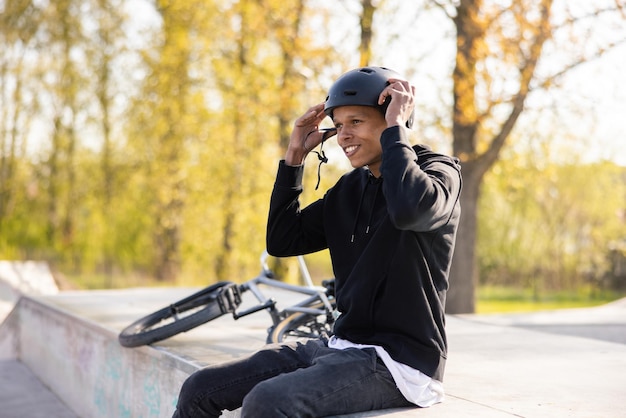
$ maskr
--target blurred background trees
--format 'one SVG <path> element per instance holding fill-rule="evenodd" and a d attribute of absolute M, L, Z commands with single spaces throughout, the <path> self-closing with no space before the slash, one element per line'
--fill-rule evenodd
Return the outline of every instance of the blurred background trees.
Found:
<path fill-rule="evenodd" d="M 575 112 L 592 113 L 587 102 L 559 84 L 566 73 L 617 48 L 624 39 L 624 10 L 621 2 L 572 3 L 561 1 L 442 1 L 354 0 L 345 2 L 292 0 L 62 0 L 56 1 L 0 0 L 0 257 L 7 259 L 44 259 L 69 278 L 81 277 L 80 287 L 114 287 L 152 282 L 203 285 L 216 280 L 245 278 L 257 272 L 257 257 L 263 249 L 267 207 L 278 159 L 282 157 L 293 120 L 310 105 L 322 101 L 333 78 L 358 65 L 386 65 L 406 74 L 420 89 L 414 140 L 460 157 L 465 177 L 464 224 L 457 247 L 449 304 L 453 312 L 474 311 L 475 285 L 519 286 L 538 292 L 618 284 L 626 234 L 626 168 L 603 154 L 590 159 L 589 151 L 604 133 L 582 125 Z M 332 162 L 323 166 L 321 190 L 315 191 L 317 160 L 308 163 L 304 202 L 318 198 L 348 168 L 331 141 L 325 146 Z M 331 275 L 325 255 L 311 257 L 313 268 L 323 279 Z"/>

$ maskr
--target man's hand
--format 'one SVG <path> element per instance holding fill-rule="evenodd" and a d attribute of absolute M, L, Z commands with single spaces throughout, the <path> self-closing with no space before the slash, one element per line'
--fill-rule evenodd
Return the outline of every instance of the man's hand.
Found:
<path fill-rule="evenodd" d="M 285 164 L 294 166 L 301 165 L 309 152 L 322 142 L 324 136 L 323 132 L 318 131 L 318 126 L 326 116 L 324 112 L 324 103 L 320 103 L 308 109 L 306 113 L 301 116 L 295 121 L 293 130 L 290 137 L 290 141 L 285 156 Z"/>
<path fill-rule="evenodd" d="M 405 80 L 397 79 L 388 79 L 389 84 L 381 93 L 378 102 L 382 106 L 389 96 L 390 102 L 385 115 L 388 127 L 395 126 L 404 126 L 412 114 L 415 104 L 414 98 L 416 93 L 415 87 Z"/>

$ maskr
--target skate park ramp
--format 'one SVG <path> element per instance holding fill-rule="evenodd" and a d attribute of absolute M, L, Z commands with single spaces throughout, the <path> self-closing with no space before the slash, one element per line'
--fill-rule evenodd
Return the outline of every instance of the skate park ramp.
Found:
<path fill-rule="evenodd" d="M 238 358 L 262 347 L 270 318 L 262 312 L 237 320 L 227 315 L 188 332 L 147 347 L 123 348 L 116 342 L 119 331 L 139 317 L 161 308 L 197 290 L 189 288 L 139 288 L 119 290 L 80 291 L 34 290 L 10 284 L 12 301 L 0 328 L 0 409 L 2 417 L 88 418 L 93 417 L 170 417 L 174 409 L 179 388 L 188 375 L 202 366 Z M 523 314 L 495 315 L 456 315 L 447 317 L 449 355 L 445 379 L 446 402 L 426 409 L 411 408 L 355 414 L 351 417 L 603 417 L 624 417 L 622 406 L 626 390 L 626 299 L 599 307 Z M 238 411 L 225 413 L 225 417 L 238 417 Z M 10 300 L 6 288 L 2 299 Z"/>

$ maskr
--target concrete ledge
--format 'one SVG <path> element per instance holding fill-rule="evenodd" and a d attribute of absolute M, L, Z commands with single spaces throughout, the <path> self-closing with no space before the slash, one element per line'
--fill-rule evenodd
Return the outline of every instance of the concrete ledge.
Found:
<path fill-rule="evenodd" d="M 117 340 L 118 329 L 103 325 L 91 319 L 78 316 L 72 311 L 84 311 L 83 303 L 69 304 L 67 298 L 86 301 L 100 292 L 78 292 L 72 295 L 44 298 L 21 297 L 11 313 L 0 326 L 0 361 L 18 360 L 6 364 L 19 364 L 30 372 L 23 378 L 29 381 L 31 372 L 37 379 L 36 386 L 48 387 L 55 396 L 81 418 L 101 418 L 170 417 L 174 411 L 179 389 L 188 375 L 204 365 L 224 360 L 228 357 L 235 358 L 244 353 L 252 351 L 263 344 L 263 334 L 257 325 L 247 328 L 256 321 L 244 321 L 243 333 L 237 333 L 231 325 L 223 329 L 229 318 L 220 318 L 214 330 L 223 336 L 226 342 L 230 338 L 249 341 L 250 347 L 242 349 L 229 345 L 206 347 L 213 354 L 202 360 L 195 359 L 179 350 L 168 350 L 167 343 L 176 345 L 176 339 L 186 339 L 186 334 L 169 340 L 164 346 L 151 346 L 129 349 L 120 346 Z M 349 417 L 406 416 L 403 409 L 349 415 Z M 241 415 L 238 410 L 222 414 L 227 418 L 236 418 Z M 92 302 L 92 314 L 98 316 L 103 312 Z M 119 323 L 119 316 L 111 315 L 108 320 Z M 115 303 L 108 303 L 109 309 L 115 311 Z M 103 292 L 113 296 L 117 292 Z M 126 300 L 137 300 L 132 296 Z"/>
<path fill-rule="evenodd" d="M 3 358 L 13 356 L 26 366 L 64 403 L 82 418 L 99 417 L 105 418 L 116 417 L 164 417 L 172 415 L 180 386 L 184 380 L 195 367 L 184 360 L 151 347 L 143 347 L 131 350 L 121 347 L 117 341 L 117 331 L 109 329 L 87 319 L 78 317 L 55 307 L 27 297 L 22 297 L 3 326 L 0 346 L 4 348 Z"/>
<path fill-rule="evenodd" d="M 190 293 L 191 289 L 128 289 L 119 291 L 63 292 L 56 295 L 21 298 L 0 329 L 0 359 L 15 359 L 26 367 L 80 418 L 171 417 L 180 386 L 189 374 L 204 365 L 237 358 L 263 346 L 268 319 L 261 313 L 235 321 L 230 317 L 224 317 L 150 347 L 124 348 L 117 343 L 117 333 L 133 320 Z M 475 315 L 447 317 L 450 350 L 445 382 L 447 398 L 443 404 L 424 409 L 387 410 L 351 415 L 351 417 L 373 417 L 382 416 L 435 418 L 468 416 L 485 417 L 623 417 L 622 405 L 626 390 L 626 346 L 620 338 L 609 340 L 595 336 L 608 324 L 604 333 L 620 337 L 626 334 L 626 300 L 599 308 L 520 315 L 481 316 Z M 581 323 L 594 327 L 596 334 L 576 335 L 583 329 L 572 326 Z M 236 411 L 223 416 L 237 417 Z"/>
<path fill-rule="evenodd" d="M 5 360 L 13 360 L 18 358 L 19 348 L 19 309 L 14 308 L 13 310 L 10 310 L 8 314 L 0 324 L 0 361 Z"/>

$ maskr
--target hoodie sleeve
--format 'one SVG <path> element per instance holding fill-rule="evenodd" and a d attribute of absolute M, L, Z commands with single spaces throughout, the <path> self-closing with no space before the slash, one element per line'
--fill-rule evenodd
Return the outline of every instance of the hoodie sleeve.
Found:
<path fill-rule="evenodd" d="M 326 248 L 326 242 L 323 224 L 323 200 L 319 200 L 300 210 L 299 196 L 302 192 L 302 181 L 304 166 L 288 166 L 282 160 L 279 164 L 277 176 L 271 196 L 266 235 L 266 245 L 268 253 L 274 256 L 283 257 L 310 253 Z"/>
<path fill-rule="evenodd" d="M 387 128 L 380 137 L 383 151 L 381 173 L 384 180 L 383 189 L 391 219 L 395 226 L 400 229 L 418 231 L 432 231 L 445 225 L 452 216 L 460 195 L 462 184 L 460 167 L 456 159 L 443 155 L 434 153 L 423 147 L 411 147 L 406 137 L 406 130 L 401 126 Z"/>

